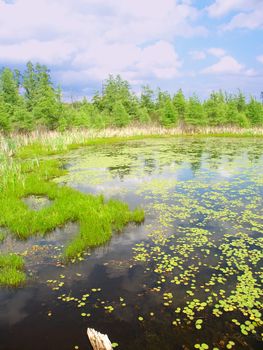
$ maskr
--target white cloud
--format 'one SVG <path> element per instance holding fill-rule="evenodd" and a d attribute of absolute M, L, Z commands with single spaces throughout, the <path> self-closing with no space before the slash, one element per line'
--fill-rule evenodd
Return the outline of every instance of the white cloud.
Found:
<path fill-rule="evenodd" d="M 231 56 L 225 56 L 220 58 L 220 60 L 216 63 L 208 67 L 203 70 L 202 71 L 203 74 L 235 74 L 245 73 L 245 65 L 241 64 L 235 59 Z"/>
<path fill-rule="evenodd" d="M 141 50 L 140 55 L 138 61 L 135 66 L 140 72 L 140 73 L 145 75 L 145 76 L 153 74 L 157 78 L 163 79 L 168 79 L 173 78 L 178 75 L 178 69 L 181 65 L 179 58 L 172 45 L 164 41 L 160 41 L 155 44 L 147 47 Z"/>
<path fill-rule="evenodd" d="M 30 60 L 35 61 L 40 61 L 41 63 L 48 64 L 56 63 L 59 64 L 69 60 L 74 52 L 74 47 L 68 43 L 61 40 L 46 41 L 42 42 L 37 40 L 29 40 L 16 44 L 0 45 L 0 60 L 4 62 L 8 62 L 25 63 Z"/>
<path fill-rule="evenodd" d="M 189 53 L 192 58 L 192 59 L 197 60 L 203 60 L 208 56 L 206 55 L 211 55 L 217 57 L 221 57 L 226 56 L 226 52 L 224 49 L 220 48 L 215 48 L 215 47 L 213 48 L 209 48 L 205 50 L 201 51 L 197 50 L 191 51 Z"/>
<path fill-rule="evenodd" d="M 110 73 L 120 72 L 125 76 L 130 76 L 139 81 L 144 76 L 151 76 L 166 79 L 177 75 L 180 61 L 172 43 L 177 36 L 188 37 L 207 34 L 206 28 L 196 24 L 200 13 L 189 1 L 161 0 L 66 0 L 17 0 L 12 5 L 0 0 L 0 63 L 14 62 L 23 63 L 28 60 L 39 61 L 51 65 L 63 65 L 66 61 L 68 70 L 64 75 L 78 77 L 80 72 L 88 77 L 93 75 L 93 79 L 99 79 Z"/>
<path fill-rule="evenodd" d="M 165 41 L 159 41 L 152 45 L 140 48 L 135 45 L 106 44 L 102 42 L 95 44 L 88 50 L 77 55 L 73 62 L 75 69 L 67 72 L 61 72 L 60 77 L 62 81 L 67 82 L 71 81 L 78 82 L 84 78 L 96 80 L 102 80 L 106 78 L 110 72 L 113 74 L 121 74 L 122 76 L 135 84 L 140 83 L 142 78 L 147 78 L 170 79 L 180 75 L 178 70 L 181 66 L 181 62 L 178 55 L 175 50 L 173 45 Z"/>
<path fill-rule="evenodd" d="M 245 11 L 253 9 L 257 4 L 260 4 L 261 0 L 215 0 L 215 2 L 211 5 L 207 7 L 208 14 L 212 17 L 220 17 L 226 15 L 231 12 L 234 11 L 245 10 Z"/>
<path fill-rule="evenodd" d="M 207 49 L 207 53 L 212 55 L 216 57 L 221 57 L 226 55 L 226 51 L 224 49 L 220 48 L 209 48 L 211 49 Z"/>
<path fill-rule="evenodd" d="M 246 76 L 251 77 L 257 77 L 258 75 L 258 73 L 255 69 L 251 68 L 250 69 L 246 69 L 244 73 L 245 73 Z"/>
<path fill-rule="evenodd" d="M 207 7 L 206 9 L 210 17 L 220 17 L 225 16 L 232 12 L 235 13 L 229 22 L 223 25 L 222 28 L 224 30 L 232 30 L 237 28 L 241 28 L 254 29 L 263 27 L 263 1 L 261 0 L 216 0 L 213 4 Z"/>
<path fill-rule="evenodd" d="M 197 51 L 190 51 L 189 53 L 192 58 L 192 59 L 197 60 L 202 60 L 206 58 L 206 53 L 204 51 L 200 51 L 196 50 Z"/>
<path fill-rule="evenodd" d="M 249 29 L 251 30 L 259 28 L 263 28 L 263 3 L 259 4 L 255 10 L 248 13 L 240 13 L 234 16 L 230 21 L 230 22 L 223 26 L 224 31 L 225 30 L 231 30 L 239 28 Z"/>
<path fill-rule="evenodd" d="M 257 60 L 261 63 L 263 64 L 263 55 L 261 55 L 257 57 Z"/>

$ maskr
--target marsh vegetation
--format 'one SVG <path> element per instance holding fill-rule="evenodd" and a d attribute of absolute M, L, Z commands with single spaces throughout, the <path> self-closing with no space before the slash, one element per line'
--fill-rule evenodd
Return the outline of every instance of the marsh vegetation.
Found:
<path fill-rule="evenodd" d="M 1 234 L 0 280 L 2 285 L 23 285 L 17 289 L 0 288 L 1 309 L 0 320 L 2 349 L 34 349 L 38 338 L 44 339 L 37 348 L 86 349 L 85 328 L 91 326 L 107 333 L 120 349 L 240 349 L 260 349 L 262 337 L 262 271 L 260 263 L 262 258 L 263 204 L 262 200 L 263 172 L 263 138 L 251 138 L 183 137 L 138 137 L 139 131 L 133 135 L 122 129 L 124 138 L 95 138 L 96 133 L 87 141 L 87 132 L 81 131 L 78 135 L 50 133 L 50 139 L 43 135 L 32 139 L 20 136 L 15 143 L 6 137 L 2 139 L 1 187 L 0 204 L 3 213 L 0 218 Z M 35 324 L 33 340 L 30 327 Z M 30 207 L 26 199 L 37 203 Z M 14 333 L 21 340 L 18 345 Z M 63 323 L 63 329 L 57 326 Z"/>

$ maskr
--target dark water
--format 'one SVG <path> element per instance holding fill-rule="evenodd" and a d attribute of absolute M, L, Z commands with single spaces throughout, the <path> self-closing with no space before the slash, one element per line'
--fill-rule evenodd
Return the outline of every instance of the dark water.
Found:
<path fill-rule="evenodd" d="M 64 229 L 57 229 L 45 238 L 35 238 L 26 243 L 18 242 L 8 238 L 0 250 L 25 252 L 29 282 L 25 287 L 16 290 L 0 289 L 0 350 L 59 349 L 90 349 L 86 336 L 87 326 L 108 334 L 112 342 L 118 342 L 118 349 L 194 349 L 196 344 L 207 344 L 210 348 L 227 349 L 234 343 L 233 349 L 261 349 L 262 317 L 262 287 L 260 283 L 262 276 L 261 260 L 262 256 L 263 208 L 263 140 L 258 139 L 204 138 L 168 138 L 123 143 L 116 145 L 90 147 L 72 152 L 64 158 L 69 174 L 58 180 L 86 193 L 103 193 L 106 198 L 117 198 L 127 202 L 131 208 L 142 206 L 146 213 L 146 220 L 141 226 L 130 225 L 121 233 L 116 233 L 107 245 L 88 252 L 82 260 L 66 266 L 61 263 L 59 256 L 68 239 L 78 231 L 78 225 L 69 223 Z"/>

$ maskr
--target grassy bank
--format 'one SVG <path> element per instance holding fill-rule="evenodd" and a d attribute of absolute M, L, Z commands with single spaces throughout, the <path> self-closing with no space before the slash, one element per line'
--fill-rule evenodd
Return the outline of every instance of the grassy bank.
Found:
<path fill-rule="evenodd" d="M 103 196 L 86 195 L 68 187 L 58 185 L 50 180 L 66 173 L 62 168 L 62 164 L 59 160 L 51 159 L 40 159 L 40 155 L 51 154 L 50 147 L 45 148 L 42 137 L 41 149 L 36 143 L 23 143 L 22 135 L 10 140 L 2 138 L 0 180 L 0 206 L 2 210 L 0 220 L 0 226 L 8 229 L 18 239 L 25 240 L 34 235 L 45 235 L 57 227 L 61 227 L 68 222 L 78 222 L 80 227 L 79 232 L 66 246 L 63 255 L 67 261 L 79 255 L 89 247 L 97 246 L 109 240 L 113 231 L 121 231 L 128 222 L 141 223 L 145 217 L 142 209 L 129 210 L 128 205 L 116 200 L 105 201 Z M 9 259 L 7 264 L 0 266 L 0 284 L 14 286 L 24 282 L 25 274 L 13 266 L 14 259 Z M 32 195 L 40 195 L 51 199 L 51 205 L 38 211 L 32 210 L 21 200 Z M 54 146 L 52 153 L 60 153 L 67 149 Z M 35 156 L 25 160 L 21 159 L 26 155 Z M 0 262 L 5 260 L 5 256 L 0 254 Z M 68 150 L 75 145 L 67 143 Z M 5 238 L 1 236 L 1 243 Z"/>
<path fill-rule="evenodd" d="M 151 126 L 130 126 L 126 128 L 108 128 L 99 130 L 97 129 L 75 129 L 62 132 L 56 131 L 36 131 L 25 134 L 19 134 L 15 133 L 6 135 L 0 134 L 0 161 L 5 157 L 10 157 L 16 154 L 19 157 L 24 157 L 48 155 L 65 152 L 75 148 L 107 142 L 107 143 L 139 138 L 151 137 L 188 136 L 215 136 L 234 137 L 263 137 L 263 128 L 249 128 L 227 127 L 204 127 L 187 129 L 178 127 L 174 128 L 166 128 L 156 125 Z"/>

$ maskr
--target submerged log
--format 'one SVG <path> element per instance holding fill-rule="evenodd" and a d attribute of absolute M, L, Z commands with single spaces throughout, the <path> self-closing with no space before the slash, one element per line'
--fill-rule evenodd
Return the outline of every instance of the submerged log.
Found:
<path fill-rule="evenodd" d="M 93 348 L 93 350 L 113 350 L 111 343 L 107 335 L 102 334 L 91 328 L 88 328 L 87 330 L 87 334 L 91 344 Z"/>

